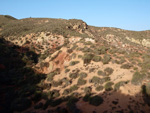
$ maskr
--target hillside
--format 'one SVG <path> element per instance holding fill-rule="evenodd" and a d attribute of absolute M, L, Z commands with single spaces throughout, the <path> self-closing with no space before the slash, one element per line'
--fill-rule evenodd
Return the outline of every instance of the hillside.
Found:
<path fill-rule="evenodd" d="M 113 112 L 124 113 L 132 113 L 136 112 L 141 113 L 149 113 L 150 109 L 150 35 L 150 31 L 130 31 L 116 28 L 96 27 L 87 25 L 84 21 L 75 19 L 66 20 L 64 19 L 36 18 L 27 18 L 18 20 L 10 16 L 0 16 L 0 77 L 1 75 L 0 84 L 0 93 L 1 97 L 0 104 L 0 112 L 5 113 L 17 112 L 28 113 L 32 112 L 39 113 L 109 113 Z"/>

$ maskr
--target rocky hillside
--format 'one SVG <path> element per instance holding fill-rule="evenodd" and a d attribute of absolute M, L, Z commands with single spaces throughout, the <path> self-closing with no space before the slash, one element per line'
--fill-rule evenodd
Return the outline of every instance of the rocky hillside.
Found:
<path fill-rule="evenodd" d="M 33 112 L 38 113 L 109 113 L 113 112 L 124 113 L 132 112 L 145 113 L 149 113 L 150 109 L 150 53 L 150 31 L 142 31 L 138 32 L 134 31 L 129 31 L 116 28 L 98 27 L 90 26 L 81 20 L 72 19 L 68 20 L 62 19 L 38 18 L 27 18 L 18 20 L 10 16 L 0 15 L 0 78 L 0 93 L 1 97 L 0 102 L 0 111 L 3 113 L 9 113 L 13 112 L 16 113 L 20 112 L 27 113 Z"/>

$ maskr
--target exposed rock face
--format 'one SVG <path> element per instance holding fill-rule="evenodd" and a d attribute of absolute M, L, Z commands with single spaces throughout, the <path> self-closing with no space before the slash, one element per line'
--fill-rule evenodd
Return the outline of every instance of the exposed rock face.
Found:
<path fill-rule="evenodd" d="M 73 29 L 79 31 L 81 33 L 83 33 L 87 28 L 88 30 L 88 25 L 84 22 L 80 22 L 82 23 L 78 23 L 74 25 L 73 24 Z"/>
<path fill-rule="evenodd" d="M 142 41 L 142 45 L 148 47 L 150 47 L 150 40 L 148 39 L 143 39 Z"/>
<path fill-rule="evenodd" d="M 126 37 L 126 39 L 134 43 L 139 44 L 146 47 L 150 47 L 150 39 L 143 39 L 141 40 L 132 38 Z"/>
<path fill-rule="evenodd" d="M 42 62 L 36 65 L 35 68 L 36 68 L 38 72 L 47 74 L 51 72 L 52 71 L 53 71 L 57 68 L 61 69 L 62 71 L 64 68 L 64 66 L 69 64 L 69 59 L 70 61 L 68 53 L 66 51 L 67 49 L 66 48 L 62 48 L 61 51 L 57 51 L 50 56 L 48 57 Z"/>
<path fill-rule="evenodd" d="M 126 37 L 126 39 L 132 42 L 137 44 L 141 44 L 140 40 L 128 37 Z"/>

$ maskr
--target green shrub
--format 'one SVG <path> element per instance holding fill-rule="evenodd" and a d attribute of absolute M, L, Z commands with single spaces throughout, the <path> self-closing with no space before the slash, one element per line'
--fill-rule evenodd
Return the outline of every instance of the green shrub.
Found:
<path fill-rule="evenodd" d="M 94 51 L 94 53 L 99 55 L 102 54 L 106 54 L 108 49 L 110 49 L 104 46 L 102 46 L 100 47 Z"/>
<path fill-rule="evenodd" d="M 76 85 L 74 85 L 70 87 L 70 91 L 72 92 L 73 91 L 78 90 L 78 86 Z"/>
<path fill-rule="evenodd" d="M 146 76 L 146 75 L 139 72 L 135 72 L 133 75 L 131 82 L 132 84 L 136 85 L 140 85 L 143 80 Z"/>
<path fill-rule="evenodd" d="M 68 100 L 67 104 L 66 104 L 68 109 L 69 109 L 70 112 L 77 113 L 81 113 L 81 111 L 76 107 L 76 103 L 78 100 L 78 98 L 72 97 L 72 96 L 68 98 Z"/>
<path fill-rule="evenodd" d="M 71 61 L 69 65 L 72 66 L 73 66 L 79 63 L 79 61 Z"/>
<path fill-rule="evenodd" d="M 124 86 L 125 82 L 125 81 L 120 81 L 114 85 L 114 90 L 117 90 L 115 91 L 120 90 L 118 89 L 122 86 Z"/>
<path fill-rule="evenodd" d="M 87 73 L 83 72 L 82 72 L 79 74 L 80 78 L 86 78 L 87 77 Z"/>
<path fill-rule="evenodd" d="M 102 86 L 97 86 L 96 89 L 96 91 L 100 91 L 104 89 L 104 87 Z"/>
<path fill-rule="evenodd" d="M 128 64 L 123 64 L 121 67 L 121 68 L 126 69 L 131 69 L 129 68 L 133 67 L 133 65 L 126 63 Z"/>
<path fill-rule="evenodd" d="M 68 73 L 70 70 L 71 69 L 65 69 L 65 73 Z"/>
<path fill-rule="evenodd" d="M 86 94 L 83 98 L 83 100 L 84 102 L 88 102 L 90 98 L 91 94 Z"/>
<path fill-rule="evenodd" d="M 149 82 L 147 83 L 145 84 L 147 85 L 143 85 L 142 88 L 142 93 L 146 96 L 150 97 L 150 82 Z"/>
<path fill-rule="evenodd" d="M 106 54 L 106 56 L 105 54 L 102 60 L 103 64 L 108 64 L 109 63 L 111 59 L 110 55 Z"/>
<path fill-rule="evenodd" d="M 72 48 L 70 49 L 74 50 L 77 49 L 78 46 L 74 43 Z"/>
<path fill-rule="evenodd" d="M 104 101 L 102 97 L 98 96 L 92 96 L 94 97 L 90 97 L 89 102 L 89 104 L 96 106 L 98 106 L 104 102 L 102 101 Z"/>
<path fill-rule="evenodd" d="M 78 77 L 78 73 L 70 73 L 69 76 L 70 78 L 75 79 Z"/>
<path fill-rule="evenodd" d="M 120 64 L 124 64 L 122 63 L 126 62 L 126 60 L 122 58 L 119 60 L 115 60 L 115 63 Z"/>
<path fill-rule="evenodd" d="M 95 83 L 98 84 L 102 81 L 101 80 L 99 77 L 95 76 L 91 79 L 91 83 Z"/>
<path fill-rule="evenodd" d="M 101 70 L 98 70 L 97 74 L 100 75 L 105 76 L 107 74 Z"/>
<path fill-rule="evenodd" d="M 94 56 L 92 60 L 96 62 L 102 61 L 101 60 L 101 56 Z"/>
<path fill-rule="evenodd" d="M 63 91 L 63 95 L 68 95 L 70 93 L 70 89 L 66 89 Z"/>
<path fill-rule="evenodd" d="M 109 81 L 110 81 L 110 77 L 105 77 L 101 79 L 102 81 L 102 83 Z"/>
<path fill-rule="evenodd" d="M 53 87 L 57 87 L 61 85 L 63 83 L 60 81 L 52 81 L 52 85 Z"/>
<path fill-rule="evenodd" d="M 77 84 L 78 85 L 85 85 L 86 84 L 86 80 L 79 78 Z"/>
<path fill-rule="evenodd" d="M 77 53 L 73 53 L 71 57 L 74 59 L 75 59 L 77 55 L 75 54 Z"/>
<path fill-rule="evenodd" d="M 94 72 L 96 68 L 90 68 L 89 71 L 89 73 Z"/>
<path fill-rule="evenodd" d="M 82 55 L 78 55 L 78 58 L 82 58 L 83 56 Z"/>
<path fill-rule="evenodd" d="M 116 48 L 111 48 L 110 50 L 109 48 L 109 53 L 113 54 L 117 53 L 118 49 Z"/>
<path fill-rule="evenodd" d="M 51 93 L 52 93 L 52 97 L 55 98 L 59 97 L 60 95 L 59 90 L 52 90 Z"/>
<path fill-rule="evenodd" d="M 74 51 L 72 49 L 68 49 L 67 51 L 68 53 L 72 53 Z"/>
<path fill-rule="evenodd" d="M 84 64 L 86 64 L 90 63 L 93 57 L 93 54 L 84 54 L 83 58 Z"/>
<path fill-rule="evenodd" d="M 51 81 L 50 82 L 54 79 L 52 78 L 58 73 L 54 72 L 52 72 L 48 74 L 47 77 L 47 81 Z"/>
<path fill-rule="evenodd" d="M 70 95 L 77 98 L 81 97 L 80 96 L 80 93 L 76 92 L 74 92 Z"/>
<path fill-rule="evenodd" d="M 105 89 L 105 91 L 109 91 L 113 89 L 112 86 L 114 83 L 112 82 L 107 82 L 104 87 Z"/>
<path fill-rule="evenodd" d="M 64 85 L 66 86 L 71 85 L 71 80 L 70 82 L 67 78 L 63 78 L 61 81 L 66 84 Z"/>
<path fill-rule="evenodd" d="M 87 94 L 91 94 L 92 88 L 90 87 L 85 87 L 84 89 L 84 93 Z"/>
<path fill-rule="evenodd" d="M 108 67 L 104 69 L 104 70 L 106 74 L 107 75 L 111 75 L 112 74 L 114 70 L 112 68 Z"/>
<path fill-rule="evenodd" d="M 149 97 L 150 95 L 150 83 L 149 81 L 146 85 L 146 92 Z"/>
<path fill-rule="evenodd" d="M 60 96 L 59 90 L 54 90 L 50 91 L 42 93 L 42 98 L 48 100 L 46 99 L 50 99 L 55 98 Z"/>
<path fill-rule="evenodd" d="M 82 52 L 92 52 L 92 49 L 88 48 L 89 47 L 84 47 L 82 50 Z"/>
<path fill-rule="evenodd" d="M 141 64 L 142 70 L 146 71 L 150 70 L 150 55 L 148 54 L 144 54 L 142 58 L 143 58 L 143 63 Z"/>

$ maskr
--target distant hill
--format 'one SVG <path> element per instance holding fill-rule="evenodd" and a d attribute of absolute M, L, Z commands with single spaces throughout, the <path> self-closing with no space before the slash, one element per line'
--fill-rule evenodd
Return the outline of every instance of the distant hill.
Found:
<path fill-rule="evenodd" d="M 0 15 L 0 27 L 1 27 L 6 24 L 9 24 L 7 23 L 13 20 L 17 20 L 17 19 L 11 16 L 7 15 Z"/>

